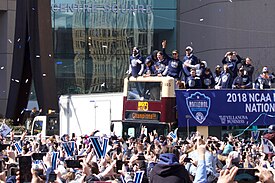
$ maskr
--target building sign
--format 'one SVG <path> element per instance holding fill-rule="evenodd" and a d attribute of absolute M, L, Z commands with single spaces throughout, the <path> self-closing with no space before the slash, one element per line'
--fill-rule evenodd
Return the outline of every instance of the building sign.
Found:
<path fill-rule="evenodd" d="M 66 3 L 56 3 L 51 5 L 51 10 L 56 13 L 64 12 L 68 13 L 69 12 L 73 13 L 74 12 L 82 12 L 93 13 L 100 12 L 111 13 L 109 12 L 116 13 L 127 14 L 132 13 L 136 13 L 151 14 L 152 12 L 152 7 L 151 5 L 147 5 L 137 4 L 138 5 L 131 4 L 127 5 L 117 4 L 91 4 L 93 3 L 85 4 L 78 4 L 72 3 L 74 4 Z"/>
<path fill-rule="evenodd" d="M 176 90 L 176 96 L 178 115 L 179 126 L 187 126 L 187 121 L 189 126 L 238 126 L 261 125 L 267 125 L 274 124 L 275 112 L 275 91 L 271 90 Z"/>
<path fill-rule="evenodd" d="M 126 111 L 125 114 L 125 119 L 130 120 L 158 120 L 159 122 L 160 118 L 160 113 L 158 112 L 144 112 L 130 111 Z"/>

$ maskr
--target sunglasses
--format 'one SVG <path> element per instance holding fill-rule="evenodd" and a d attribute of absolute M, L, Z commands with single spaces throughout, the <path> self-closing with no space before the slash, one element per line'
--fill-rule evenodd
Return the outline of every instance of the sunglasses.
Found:
<path fill-rule="evenodd" d="M 173 55 L 177 55 L 179 53 L 172 53 Z"/>

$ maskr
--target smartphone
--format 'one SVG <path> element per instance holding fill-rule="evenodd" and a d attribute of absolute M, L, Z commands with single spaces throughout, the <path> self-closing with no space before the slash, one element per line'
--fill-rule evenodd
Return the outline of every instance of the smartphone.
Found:
<path fill-rule="evenodd" d="M 47 153 L 46 152 L 42 152 L 40 153 L 33 153 L 32 156 L 33 160 L 43 160 L 43 157 L 46 156 Z"/>
<path fill-rule="evenodd" d="M 80 163 L 84 161 L 82 160 L 65 160 L 65 162 L 67 166 L 67 168 L 82 168 L 82 167 Z"/>
<path fill-rule="evenodd" d="M 31 156 L 20 156 L 19 158 L 18 156 L 19 162 L 19 170 L 20 178 L 20 182 L 31 182 L 32 176 L 31 172 L 32 164 Z"/>
<path fill-rule="evenodd" d="M 186 157 L 183 161 L 186 162 L 191 162 L 192 158 L 190 158 Z"/>
<path fill-rule="evenodd" d="M 249 181 L 249 183 L 255 183 L 259 181 L 259 177 L 254 174 L 259 171 L 257 169 L 249 168 L 239 168 L 234 180 L 239 182 L 244 181 Z"/>
<path fill-rule="evenodd" d="M 49 175 L 49 177 L 48 181 L 51 182 L 55 182 L 55 181 L 57 177 L 58 176 L 54 173 L 52 171 Z"/>
<path fill-rule="evenodd" d="M 116 160 L 116 172 L 117 174 L 119 170 L 122 170 L 123 162 L 122 160 Z"/>

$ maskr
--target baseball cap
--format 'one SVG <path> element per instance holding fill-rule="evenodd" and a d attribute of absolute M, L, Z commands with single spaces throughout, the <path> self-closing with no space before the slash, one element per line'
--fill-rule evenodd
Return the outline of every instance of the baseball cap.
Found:
<path fill-rule="evenodd" d="M 268 68 L 267 67 L 263 67 L 262 72 L 265 73 L 263 72 L 268 72 Z"/>
<path fill-rule="evenodd" d="M 191 46 L 187 46 L 185 50 L 187 51 L 191 51 L 192 53 L 193 49 Z"/>
<path fill-rule="evenodd" d="M 271 133 L 275 132 L 275 125 L 270 125 L 268 128 L 268 132 Z"/>

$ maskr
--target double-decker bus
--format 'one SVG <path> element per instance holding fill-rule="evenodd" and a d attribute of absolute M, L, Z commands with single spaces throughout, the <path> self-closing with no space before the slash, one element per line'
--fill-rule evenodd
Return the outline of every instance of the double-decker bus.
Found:
<path fill-rule="evenodd" d="M 176 124 L 176 105 L 174 83 L 174 79 L 171 77 L 156 77 L 158 76 L 144 77 L 141 76 L 136 78 L 132 77 L 128 78 L 125 78 L 124 83 L 123 98 L 123 102 L 122 123 L 118 124 L 119 123 L 113 123 L 115 127 L 114 131 L 121 129 L 124 137 L 127 134 L 131 136 L 138 136 L 140 132 L 142 126 L 146 126 L 147 133 L 151 132 L 155 130 L 159 134 L 167 135 L 167 134 L 172 128 L 172 126 Z"/>

